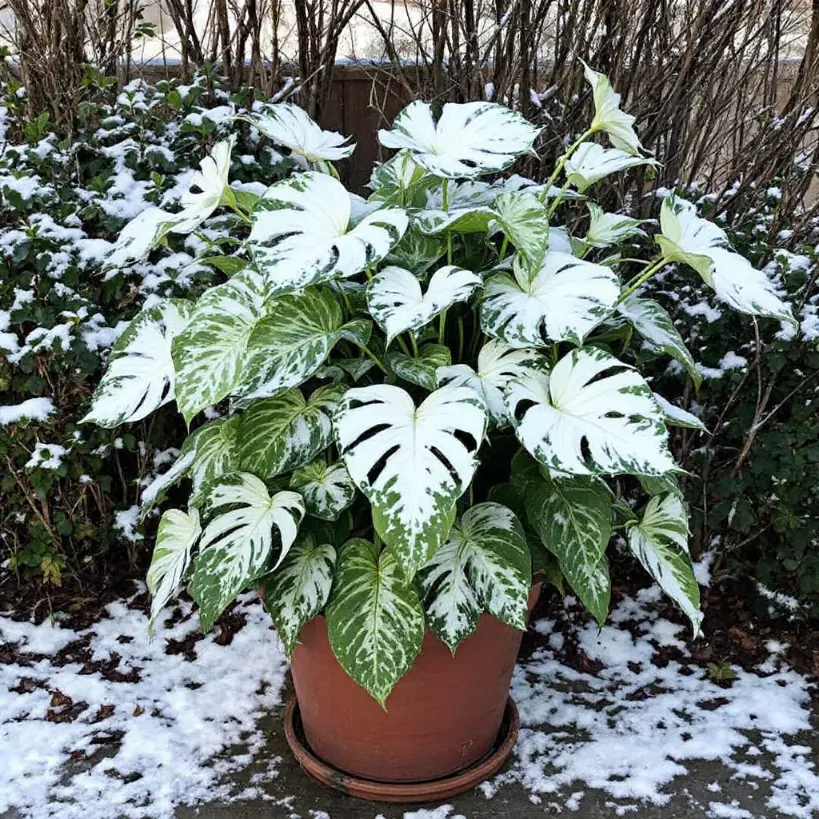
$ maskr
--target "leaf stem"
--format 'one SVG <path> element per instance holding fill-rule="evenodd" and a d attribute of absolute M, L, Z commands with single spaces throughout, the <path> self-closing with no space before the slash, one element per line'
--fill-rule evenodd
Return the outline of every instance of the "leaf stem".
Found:
<path fill-rule="evenodd" d="M 367 355 L 382 371 L 385 375 L 389 375 L 389 371 L 387 369 L 377 356 L 365 345 L 362 345 L 361 350 L 362 348 Z"/>
<path fill-rule="evenodd" d="M 410 332 L 409 334 L 411 343 L 412 344 L 413 354 L 415 358 L 419 358 L 419 352 L 417 342 L 414 333 Z"/>
<path fill-rule="evenodd" d="M 586 131 L 574 142 L 560 158 L 552 174 L 545 184 L 544 189 L 540 195 L 542 201 L 548 197 L 549 191 L 563 169 L 567 161 L 580 145 L 589 137 L 593 135 L 594 131 L 590 129 Z"/>
<path fill-rule="evenodd" d="M 569 181 L 567 180 L 560 189 L 560 190 L 550 205 L 547 212 L 547 219 L 551 219 L 556 209 L 561 202 L 566 192 L 570 185 Z"/>
<path fill-rule="evenodd" d="M 615 304 L 620 304 L 642 286 L 646 282 L 663 268 L 669 261 L 663 256 L 653 261 L 652 261 L 644 271 L 633 279 L 622 293 Z"/>

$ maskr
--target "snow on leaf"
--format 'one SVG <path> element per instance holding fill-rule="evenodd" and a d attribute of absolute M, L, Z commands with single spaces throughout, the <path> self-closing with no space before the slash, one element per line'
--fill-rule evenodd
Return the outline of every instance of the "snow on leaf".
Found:
<path fill-rule="evenodd" d="M 158 615 L 179 589 L 190 560 L 191 551 L 201 533 L 201 529 L 198 510 L 193 509 L 187 514 L 179 510 L 171 509 L 164 513 L 159 523 L 153 555 L 147 576 L 147 585 L 152 597 L 149 630 L 153 631 Z"/>
<path fill-rule="evenodd" d="M 575 349 L 558 361 L 549 375 L 538 375 L 523 381 L 512 381 L 507 391 L 507 406 L 515 421 L 517 436 L 526 449 L 553 474 L 591 475 L 596 474 L 661 475 L 677 469 L 667 447 L 668 433 L 664 423 L 664 416 L 644 379 L 635 369 L 602 350 L 594 348 Z"/>
<path fill-rule="evenodd" d="M 322 520 L 335 521 L 353 502 L 356 490 L 354 484 L 342 462 L 327 465 L 322 458 L 293 471 L 290 481 L 290 487 L 299 492 L 303 496 L 308 514 Z"/>
<path fill-rule="evenodd" d="M 597 248 L 604 248 L 617 244 L 630 237 L 647 235 L 639 227 L 641 220 L 628 217 L 618 213 L 607 213 L 593 202 L 586 202 L 590 215 L 590 224 L 584 241 L 586 245 Z"/>
<path fill-rule="evenodd" d="M 379 140 L 384 147 L 398 150 L 406 148 L 412 151 L 414 161 L 436 176 L 448 178 L 470 178 L 503 170 L 522 154 L 532 152 L 532 145 L 539 132 L 538 128 L 528 122 L 519 114 L 503 106 L 486 102 L 458 103 L 446 103 L 438 123 L 434 121 L 430 104 L 414 100 L 394 119 L 392 131 L 379 130 Z"/>
<path fill-rule="evenodd" d="M 332 414 L 345 389 L 342 385 L 319 387 L 306 401 L 301 390 L 295 388 L 277 396 L 255 402 L 242 414 L 238 441 L 241 469 L 263 478 L 268 479 L 306 464 L 325 450 L 332 442 Z"/>
<path fill-rule="evenodd" d="M 515 347 L 546 346 L 555 341 L 569 341 L 582 345 L 585 336 L 613 310 L 620 293 L 620 284 L 616 275 L 610 268 L 579 259 L 567 253 L 548 251 L 540 270 L 533 276 L 516 260 L 513 277 L 505 273 L 496 274 L 487 279 L 480 310 L 482 330 L 492 337 L 498 338 Z"/>
<path fill-rule="evenodd" d="M 654 300 L 640 298 L 632 294 L 617 306 L 617 311 L 628 320 L 641 336 L 646 346 L 654 352 L 663 352 L 679 362 L 685 369 L 696 385 L 701 384 L 701 377 L 694 360 L 681 335 L 677 330 L 671 317 L 663 307 Z"/>
<path fill-rule="evenodd" d="M 448 540 L 421 571 L 420 579 L 426 601 L 427 618 L 429 625 L 454 653 L 459 643 L 475 630 L 479 616 L 484 610 L 511 627 L 522 630 L 526 628 L 528 598 L 531 582 L 531 560 L 522 526 L 510 509 L 492 502 L 473 505 L 453 526 Z"/>
<path fill-rule="evenodd" d="M 93 397 L 91 411 L 81 420 L 112 428 L 126 422 L 134 422 L 144 418 L 159 407 L 173 400 L 178 377 L 175 371 L 172 356 L 172 342 L 187 328 L 195 307 L 188 301 L 173 299 L 161 302 L 140 312 L 113 346 L 106 371 Z"/>
<path fill-rule="evenodd" d="M 432 275 L 424 293 L 416 276 L 408 270 L 390 265 L 371 279 L 367 287 L 367 301 L 370 314 L 386 332 L 388 345 L 398 334 L 408 330 L 414 333 L 421 329 L 437 315 L 457 302 L 466 301 L 483 280 L 477 274 L 454 265 L 448 265 L 438 269 Z"/>
<path fill-rule="evenodd" d="M 638 157 L 642 148 L 633 126 L 635 117 L 620 110 L 621 96 L 612 87 L 608 77 L 592 69 L 583 61 L 585 77 L 592 88 L 595 108 L 595 116 L 590 127 L 591 132 L 602 131 L 606 132 L 615 148 Z"/>
<path fill-rule="evenodd" d="M 257 294 L 235 279 L 206 291 L 196 304 L 188 328 L 174 340 L 173 355 L 177 373 L 176 401 L 187 423 L 199 412 L 215 404 L 230 394 L 242 376 L 248 344 L 254 329 L 266 312 Z"/>
<path fill-rule="evenodd" d="M 677 426 L 694 429 L 708 433 L 707 426 L 695 415 L 673 404 L 657 393 L 654 393 L 654 397 L 661 409 L 665 417 L 667 424 Z"/>
<path fill-rule="evenodd" d="M 573 185 L 582 193 L 593 184 L 611 174 L 642 165 L 657 165 L 655 160 L 632 155 L 616 148 L 606 149 L 597 143 L 583 142 L 565 164 L 566 178 L 569 184 Z"/>
<path fill-rule="evenodd" d="M 147 257 L 150 252 L 172 228 L 181 221 L 180 217 L 170 214 L 158 207 L 149 207 L 141 212 L 124 226 L 106 259 L 106 268 L 119 268 Z"/>
<path fill-rule="evenodd" d="M 201 513 L 208 522 L 201 537 L 199 554 L 195 562 L 190 592 L 199 606 L 202 629 L 208 631 L 227 605 L 248 585 L 268 570 L 274 544 L 273 531 L 277 531 L 280 548 L 279 556 L 272 568 L 276 568 L 287 554 L 296 537 L 298 528 L 305 511 L 302 496 L 290 491 L 277 492 L 271 499 L 264 482 L 249 473 L 236 472 L 227 474 L 206 486 Z"/>
<path fill-rule="evenodd" d="M 683 501 L 673 493 L 663 496 L 656 495 L 650 499 L 640 521 L 628 524 L 628 544 L 644 567 L 666 593 L 676 602 L 691 621 L 695 638 L 699 633 L 703 616 L 699 609 L 700 595 L 688 550 L 688 517 Z"/>
<path fill-rule="evenodd" d="M 749 314 L 775 318 L 795 324 L 791 307 L 780 299 L 766 274 L 752 266 L 748 260 L 731 249 L 725 232 L 715 224 L 698 216 L 694 205 L 678 197 L 667 197 L 663 202 L 661 213 L 662 235 L 655 238 L 667 260 L 687 264 L 699 272 L 706 284 L 712 288 L 719 299 L 739 311 Z"/>
<path fill-rule="evenodd" d="M 400 352 L 393 352 L 388 355 L 386 360 L 389 367 L 399 378 L 422 387 L 430 391 L 434 390 L 437 385 L 436 374 L 440 368 L 446 368 L 451 362 L 451 352 L 447 346 L 436 344 L 427 344 L 420 349 L 418 357 L 410 356 Z"/>
<path fill-rule="evenodd" d="M 306 532 L 296 541 L 279 567 L 263 579 L 261 597 L 272 618 L 279 636 L 283 642 L 287 656 L 291 656 L 303 626 L 324 608 L 330 595 L 336 558 L 335 549 L 329 543 L 320 543 L 312 532 Z"/>
<path fill-rule="evenodd" d="M 454 518 L 455 503 L 469 485 L 477 465 L 476 454 L 485 434 L 486 416 L 484 405 L 472 389 L 464 387 L 445 387 L 432 392 L 417 409 L 408 393 L 392 384 L 348 390 L 336 415 L 335 426 L 339 451 L 354 482 L 371 502 L 376 531 L 396 555 L 406 575 L 410 579 L 444 542 Z"/>
<path fill-rule="evenodd" d="M 253 214 L 253 224 L 248 241 L 256 265 L 264 277 L 268 295 L 298 291 L 310 285 L 352 276 L 380 262 L 401 238 L 408 227 L 408 217 L 403 210 L 396 208 L 380 208 L 365 216 L 355 227 L 351 227 L 351 198 L 342 184 L 329 175 L 309 172 L 274 183 L 266 192 Z"/>
<path fill-rule="evenodd" d="M 551 481 L 540 475 L 541 480 L 528 482 L 525 495 L 527 518 L 538 534 L 544 546 L 557 557 L 564 577 L 586 607 L 601 626 L 607 617 L 611 591 L 605 552 L 611 536 L 612 500 L 608 489 L 600 482 L 586 478 L 575 478 Z"/>
<path fill-rule="evenodd" d="M 342 547 L 337 566 L 336 579 L 326 611 L 329 639 L 336 658 L 347 673 L 385 708 L 388 697 L 397 682 L 409 669 L 420 651 L 425 629 L 424 611 L 414 587 L 405 580 L 393 553 L 385 549 L 379 555 L 372 543 L 359 539 L 352 539 Z"/>
<path fill-rule="evenodd" d="M 331 291 L 312 288 L 302 293 L 283 296 L 268 304 L 268 316 L 256 325 L 248 340 L 246 356 L 243 361 L 242 378 L 235 391 L 242 406 L 258 398 L 273 396 L 301 384 L 319 369 L 336 343 L 343 339 L 348 340 L 360 347 L 367 343 L 371 325 L 361 319 L 342 325 L 343 315 L 335 295 Z"/>
<path fill-rule="evenodd" d="M 517 349 L 497 340 L 491 340 L 481 348 L 478 357 L 478 367 L 477 372 L 467 365 L 461 364 L 439 367 L 436 376 L 438 386 L 462 386 L 472 388 L 485 404 L 492 422 L 498 426 L 506 426 L 511 423 L 504 399 L 504 392 L 508 384 L 515 379 L 525 380 L 532 374 L 545 371 L 547 363 L 546 359 L 534 349 L 528 348 Z"/>
<path fill-rule="evenodd" d="M 264 104 L 252 113 L 242 117 L 261 133 L 277 145 L 289 149 L 292 154 L 309 162 L 336 161 L 349 157 L 355 149 L 355 144 L 345 144 L 349 139 L 336 132 L 324 131 L 315 123 L 303 109 L 296 105 L 288 103 Z"/>

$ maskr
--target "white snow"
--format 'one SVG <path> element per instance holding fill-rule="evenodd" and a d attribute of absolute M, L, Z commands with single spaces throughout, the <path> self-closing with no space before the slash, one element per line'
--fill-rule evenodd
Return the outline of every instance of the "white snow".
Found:
<path fill-rule="evenodd" d="M 197 628 L 197 618 L 190 616 L 190 605 L 181 605 L 182 619 L 149 643 L 146 615 L 121 600 L 107 607 L 108 618 L 77 634 L 48 624 L 37 626 L 0 619 L 0 642 L 19 643 L 24 659 L 18 663 L 0 664 L 0 813 L 15 808 L 27 819 L 171 819 L 175 806 L 230 798 L 229 788 L 222 783 L 232 770 L 242 767 L 264 748 L 265 739 L 257 724 L 260 713 L 279 704 L 286 665 L 268 616 L 257 602 L 246 596 L 238 609 L 248 619 L 227 647 L 216 644 L 213 634 L 195 643 L 196 660 L 188 661 L 182 653 L 166 654 L 167 639 L 182 640 Z M 88 644 L 93 659 L 107 661 L 125 677 L 114 683 L 97 671 L 82 670 L 87 657 L 77 656 L 60 666 L 48 655 L 78 640 Z M 80 711 L 72 721 L 48 721 L 73 706 Z M 247 753 L 235 757 L 224 752 L 241 742 Z M 113 755 L 99 752 L 113 747 Z M 72 758 L 69 774 L 64 766 Z"/>
<path fill-rule="evenodd" d="M 0 406 L 0 426 L 5 426 L 25 420 L 45 421 L 55 410 L 52 398 L 32 398 L 15 405 Z"/>

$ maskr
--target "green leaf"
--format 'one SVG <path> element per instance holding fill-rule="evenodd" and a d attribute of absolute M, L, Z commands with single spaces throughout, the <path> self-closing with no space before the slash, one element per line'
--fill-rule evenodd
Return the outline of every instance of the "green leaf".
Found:
<path fill-rule="evenodd" d="M 419 276 L 423 275 L 445 255 L 447 248 L 445 238 L 439 235 L 427 235 L 412 226 L 387 257 L 385 261 L 389 264 L 407 269 Z"/>
<path fill-rule="evenodd" d="M 124 423 L 138 421 L 174 398 L 175 371 L 171 351 L 173 340 L 182 333 L 189 322 L 194 309 L 192 303 L 179 299 L 174 299 L 161 302 L 140 312 L 113 346 L 106 371 L 93 397 L 91 409 L 81 422 L 93 422 L 109 429 Z"/>
<path fill-rule="evenodd" d="M 484 405 L 471 389 L 463 387 L 444 387 L 430 394 L 417 408 L 409 394 L 393 385 L 378 385 L 370 387 L 350 389 L 345 396 L 334 419 L 338 448 L 352 479 L 372 503 L 374 528 L 397 557 L 409 580 L 445 540 L 455 517 L 455 503 L 471 482 L 477 463 L 476 453 L 485 435 L 486 419 Z"/>
<path fill-rule="evenodd" d="M 546 548 L 558 558 L 563 575 L 579 598 L 601 626 L 607 617 L 610 600 L 610 586 L 605 551 L 611 536 L 611 497 L 607 487 L 596 481 L 578 478 L 550 482 L 545 478 L 540 482 L 527 484 L 526 499 L 527 516 Z"/>
<path fill-rule="evenodd" d="M 356 321 L 342 326 L 342 311 L 332 291 L 312 288 L 297 295 L 283 296 L 270 304 L 268 317 L 258 323 L 249 338 L 242 381 L 236 392 L 241 398 L 240 404 L 244 405 L 257 398 L 271 397 L 301 384 L 319 369 L 337 342 L 344 338 L 360 345 L 368 336 L 368 322 Z"/>
<path fill-rule="evenodd" d="M 626 318 L 643 339 L 645 346 L 653 352 L 666 354 L 680 363 L 698 388 L 701 382 L 701 376 L 696 367 L 695 362 L 682 337 L 674 325 L 672 318 L 662 306 L 654 300 L 639 298 L 633 295 L 618 305 L 618 312 Z"/>
<path fill-rule="evenodd" d="M 263 601 L 272 618 L 289 659 L 298 640 L 299 634 L 306 623 L 321 612 L 328 600 L 332 584 L 336 558 L 336 551 L 330 544 L 318 542 L 314 534 L 309 532 L 300 537 L 292 547 L 276 571 L 264 578 L 262 596 Z"/>
<path fill-rule="evenodd" d="M 313 460 L 331 444 L 333 435 L 332 415 L 346 388 L 339 384 L 318 388 L 306 402 L 301 390 L 296 388 L 274 397 L 255 402 L 243 413 L 239 433 L 239 445 L 241 469 L 264 478 L 270 478 L 301 466 Z"/>
<path fill-rule="evenodd" d="M 339 462 L 329 465 L 319 459 L 294 471 L 290 481 L 290 487 L 299 492 L 303 496 L 308 514 L 323 520 L 334 521 L 338 519 L 342 512 L 351 505 L 355 497 L 356 488 L 343 463 Z"/>
<path fill-rule="evenodd" d="M 398 352 L 390 353 L 387 357 L 387 364 L 399 378 L 422 387 L 430 391 L 434 390 L 436 386 L 436 372 L 439 367 L 445 367 L 451 364 L 451 354 L 449 348 L 443 345 L 435 344 L 427 344 L 422 347 L 417 358 Z"/>
<path fill-rule="evenodd" d="M 664 496 L 655 496 L 650 499 L 639 523 L 627 524 L 628 540 L 629 547 L 667 595 L 673 599 L 691 621 L 695 638 L 699 633 L 703 616 L 699 609 L 700 603 L 700 594 L 688 550 L 688 518 L 683 501 L 676 495 L 671 494 Z"/>
<path fill-rule="evenodd" d="M 196 303 L 188 328 L 173 341 L 173 358 L 177 373 L 176 399 L 187 424 L 200 411 L 214 405 L 231 393 L 242 377 L 248 343 L 254 329 L 265 313 L 259 296 L 241 283 L 233 280 L 207 291 Z"/>
<path fill-rule="evenodd" d="M 533 272 L 538 271 L 549 244 L 549 222 L 546 208 L 537 196 L 530 193 L 516 192 L 502 193 L 493 203 L 498 223 L 519 254 L 526 268 Z"/>
<path fill-rule="evenodd" d="M 191 551 L 201 533 L 198 510 L 191 510 L 189 514 L 173 509 L 165 512 L 160 520 L 152 559 L 147 576 L 147 585 L 152 597 L 149 633 L 153 633 L 157 617 L 166 604 L 179 590 L 190 560 Z"/>
<path fill-rule="evenodd" d="M 207 485 L 204 492 L 203 515 L 208 523 L 202 535 L 199 554 L 195 562 L 190 592 L 199 606 L 202 631 L 207 632 L 228 604 L 248 585 L 269 569 L 269 562 L 273 549 L 273 530 L 278 533 L 280 552 L 274 568 L 281 563 L 294 541 L 304 512 L 304 504 L 300 495 L 289 491 L 278 492 L 271 498 L 263 482 L 253 475 L 238 472 L 226 475 Z"/>
<path fill-rule="evenodd" d="M 449 539 L 422 570 L 419 577 L 424 592 L 428 624 L 452 651 L 476 628 L 480 615 L 484 610 L 515 629 L 526 629 L 528 610 L 527 604 L 531 583 L 531 560 L 522 526 L 511 510 L 497 503 L 482 503 L 470 508 L 452 528 Z"/>
<path fill-rule="evenodd" d="M 393 554 L 385 550 L 379 554 L 370 542 L 353 538 L 342 547 L 337 569 L 337 577 L 326 612 L 330 643 L 336 658 L 350 677 L 363 687 L 384 707 L 387 699 L 397 682 L 409 669 L 420 651 L 425 631 L 424 611 L 414 587 L 406 582 Z"/>
<path fill-rule="evenodd" d="M 229 277 L 233 276 L 246 268 L 248 264 L 246 260 L 235 256 L 223 256 L 214 256 L 201 259 L 201 263 L 209 265 L 215 268 Z"/>

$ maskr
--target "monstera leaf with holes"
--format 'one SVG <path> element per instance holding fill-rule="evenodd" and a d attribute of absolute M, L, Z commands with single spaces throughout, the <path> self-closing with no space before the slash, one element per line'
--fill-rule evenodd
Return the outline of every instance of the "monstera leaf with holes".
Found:
<path fill-rule="evenodd" d="M 551 342 L 568 341 L 580 345 L 591 330 L 613 311 L 620 293 L 620 286 L 616 275 L 610 268 L 581 260 L 564 252 L 551 252 L 546 255 L 542 266 L 532 277 L 524 266 L 516 261 L 513 276 L 500 272 L 487 280 L 481 306 L 481 326 L 486 333 L 515 347 L 545 346 Z"/>
<path fill-rule="evenodd" d="M 283 561 L 296 538 L 299 525 L 305 513 L 304 503 L 300 495 L 291 491 L 282 491 L 270 496 L 264 483 L 253 474 L 234 472 L 223 476 L 209 484 L 204 494 L 201 514 L 207 523 L 201 536 L 200 551 L 195 561 L 190 593 L 198 604 L 203 631 L 208 631 L 227 605 L 245 588 L 267 571 L 276 567 Z M 278 557 L 273 558 L 274 546 L 278 546 Z"/>
<path fill-rule="evenodd" d="M 474 391 L 465 387 L 444 387 L 433 392 L 417 408 L 408 393 L 396 386 L 381 385 L 348 390 L 335 417 L 337 444 L 351 478 L 372 504 L 374 528 L 394 553 L 409 580 L 443 543 L 454 520 L 456 502 L 470 483 L 477 464 L 477 452 L 486 431 L 486 408 Z"/>
<path fill-rule="evenodd" d="M 295 292 L 305 287 L 339 278 L 347 278 L 375 265 L 385 257 L 407 230 L 408 218 L 403 210 L 396 208 L 379 208 L 351 227 L 351 198 L 341 183 L 326 174 L 309 172 L 272 185 L 254 210 L 253 224 L 248 242 L 256 265 L 263 274 L 268 295 Z"/>
<path fill-rule="evenodd" d="M 144 310 L 134 319 L 112 349 L 107 370 L 93 398 L 91 410 L 82 420 L 111 428 L 123 423 L 141 420 L 159 407 L 174 399 L 176 375 L 171 352 L 173 340 L 182 333 L 188 325 L 194 309 L 192 303 L 182 300 L 174 299 L 162 302 Z"/>
<path fill-rule="evenodd" d="M 525 448 L 552 473 L 575 475 L 662 475 L 675 470 L 676 466 L 667 448 L 668 435 L 663 414 L 646 382 L 633 367 L 622 363 L 605 351 L 593 347 L 573 351 L 559 361 L 548 375 L 538 375 L 526 381 L 513 381 L 507 391 L 507 405 L 515 424 L 517 436 Z"/>
<path fill-rule="evenodd" d="M 483 503 L 472 506 L 452 528 L 447 541 L 424 567 L 420 576 L 426 602 L 427 619 L 430 626 L 454 653 L 458 645 L 475 630 L 480 616 L 484 611 L 516 629 L 526 629 L 527 605 L 531 582 L 531 560 L 522 526 L 511 510 L 497 503 Z"/>

